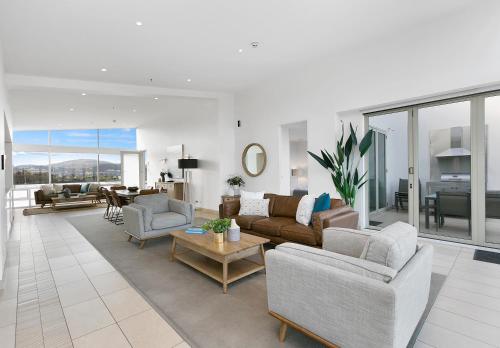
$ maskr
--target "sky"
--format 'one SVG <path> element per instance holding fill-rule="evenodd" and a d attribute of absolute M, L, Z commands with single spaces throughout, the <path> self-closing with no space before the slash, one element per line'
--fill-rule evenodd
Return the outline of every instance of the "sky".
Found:
<path fill-rule="evenodd" d="M 136 129 L 132 128 L 115 128 L 117 129 L 83 130 L 54 130 L 50 132 L 51 145 L 56 146 L 68 146 L 75 147 L 96 148 L 97 153 L 98 141 L 97 133 L 99 135 L 99 148 L 111 148 L 129 150 L 136 150 Z M 49 131 L 14 131 L 13 138 L 14 144 L 45 145 L 49 145 Z M 13 154 L 13 162 L 14 166 L 23 164 L 48 165 L 48 153 L 26 152 L 18 152 Z M 53 153 L 51 156 L 51 162 L 56 163 L 68 160 L 77 159 L 96 159 L 98 155 L 84 153 L 80 154 L 62 153 Z M 101 160 L 120 163 L 120 155 L 100 155 Z"/>

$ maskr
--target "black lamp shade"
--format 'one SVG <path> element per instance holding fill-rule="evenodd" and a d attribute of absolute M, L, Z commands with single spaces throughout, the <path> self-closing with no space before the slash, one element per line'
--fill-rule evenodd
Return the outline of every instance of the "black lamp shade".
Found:
<path fill-rule="evenodd" d="M 196 159 L 178 159 L 178 168 L 181 169 L 191 169 L 198 168 L 198 160 Z"/>

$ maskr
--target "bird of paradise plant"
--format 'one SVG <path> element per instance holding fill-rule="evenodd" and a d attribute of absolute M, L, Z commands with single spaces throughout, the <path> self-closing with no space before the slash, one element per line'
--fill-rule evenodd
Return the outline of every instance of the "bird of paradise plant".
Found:
<path fill-rule="evenodd" d="M 344 126 L 342 123 L 342 137 L 337 141 L 336 148 L 336 152 L 329 153 L 326 149 L 321 151 L 321 156 L 315 154 L 310 151 L 307 151 L 319 164 L 329 171 L 334 185 L 344 202 L 349 206 L 354 207 L 356 198 L 356 193 L 367 181 L 366 177 L 367 171 L 360 175 L 358 167 L 363 156 L 367 153 L 372 144 L 373 136 L 373 131 L 369 130 L 363 137 L 359 143 L 356 135 L 356 131 L 350 122 L 349 127 L 349 134 L 344 143 Z"/>

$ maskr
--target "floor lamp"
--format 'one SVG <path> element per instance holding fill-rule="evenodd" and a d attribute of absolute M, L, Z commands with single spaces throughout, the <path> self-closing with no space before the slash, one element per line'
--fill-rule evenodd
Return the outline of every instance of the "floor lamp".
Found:
<path fill-rule="evenodd" d="M 184 175 L 183 199 L 183 200 L 188 202 L 191 203 L 191 191 L 190 187 L 192 179 L 191 174 L 191 169 L 195 169 L 198 168 L 198 160 L 196 159 L 189 158 L 187 159 L 178 159 L 178 168 L 181 169 L 185 170 Z"/>

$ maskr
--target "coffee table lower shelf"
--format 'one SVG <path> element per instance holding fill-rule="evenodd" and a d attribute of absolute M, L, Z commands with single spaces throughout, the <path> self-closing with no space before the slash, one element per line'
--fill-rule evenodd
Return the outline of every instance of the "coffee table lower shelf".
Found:
<path fill-rule="evenodd" d="M 265 265 L 246 259 L 241 259 L 233 261 L 227 264 L 227 278 L 225 281 L 223 276 L 224 270 L 224 264 L 191 250 L 177 252 L 173 255 L 174 259 L 186 264 L 217 281 L 222 284 L 224 293 L 227 293 L 227 285 L 242 278 L 259 271 L 265 269 Z"/>

